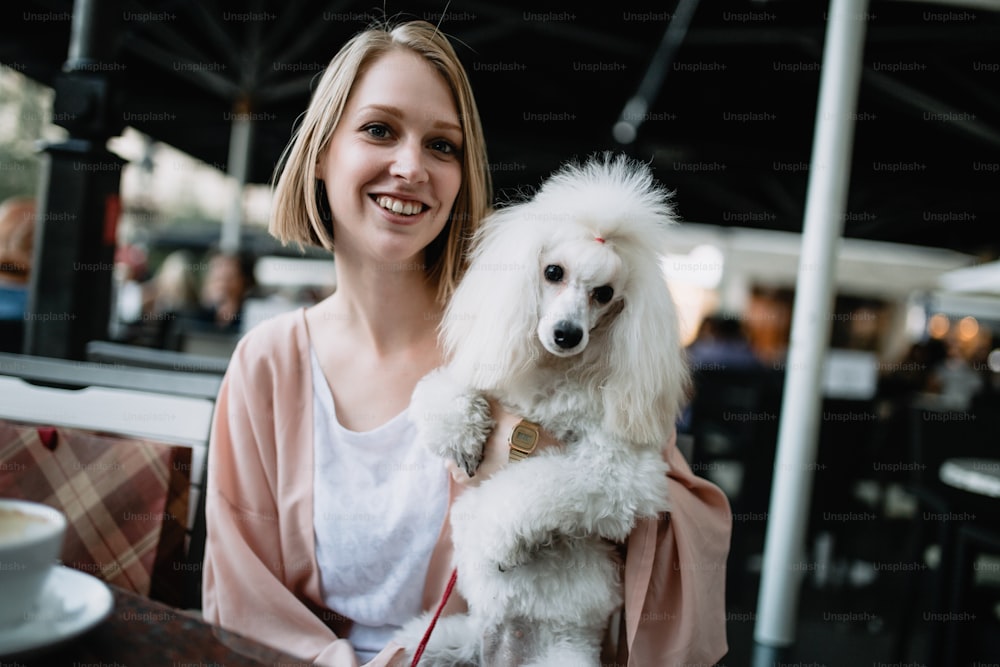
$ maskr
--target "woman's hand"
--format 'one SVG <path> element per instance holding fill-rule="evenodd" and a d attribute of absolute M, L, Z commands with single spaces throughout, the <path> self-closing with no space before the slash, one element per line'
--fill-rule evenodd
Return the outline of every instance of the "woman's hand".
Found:
<path fill-rule="evenodd" d="M 508 437 L 522 417 L 508 411 L 497 401 L 489 399 L 493 419 L 496 425 L 485 443 L 482 460 L 474 475 L 470 477 L 463 469 L 452 461 L 448 459 L 446 466 L 455 482 L 467 486 L 476 486 L 490 477 L 508 464 L 510 449 L 508 443 Z M 535 452 L 547 447 L 560 445 L 548 432 L 541 430 Z"/>

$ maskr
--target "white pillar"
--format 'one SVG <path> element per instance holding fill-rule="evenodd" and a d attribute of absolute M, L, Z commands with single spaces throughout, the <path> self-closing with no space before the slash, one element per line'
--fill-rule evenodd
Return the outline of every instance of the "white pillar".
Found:
<path fill-rule="evenodd" d="M 758 659 L 764 652 L 760 647 L 783 648 L 794 644 L 797 605 L 803 570 L 801 562 L 808 519 L 820 419 L 822 370 L 830 333 L 836 260 L 846 207 L 855 114 L 867 17 L 867 0 L 832 0 L 828 16 L 799 266 L 771 497 L 755 632 Z"/>
<path fill-rule="evenodd" d="M 223 221 L 219 246 L 223 252 L 236 252 L 240 250 L 241 240 L 241 230 L 244 222 L 243 193 L 250 167 L 252 131 L 253 127 L 249 105 L 238 101 L 234 106 L 231 121 L 230 141 L 227 164 L 227 172 L 232 180 L 232 188 L 231 199 Z"/>

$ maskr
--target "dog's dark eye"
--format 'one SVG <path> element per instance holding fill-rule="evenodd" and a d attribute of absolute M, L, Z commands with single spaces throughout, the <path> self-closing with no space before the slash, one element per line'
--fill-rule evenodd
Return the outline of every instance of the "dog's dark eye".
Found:
<path fill-rule="evenodd" d="M 614 290 L 610 285 L 605 285 L 595 288 L 592 292 L 593 299 L 601 304 L 606 304 L 613 298 Z"/>
<path fill-rule="evenodd" d="M 564 272 L 563 267 L 556 265 L 547 265 L 544 270 L 545 279 L 551 282 L 558 282 L 563 278 Z"/>

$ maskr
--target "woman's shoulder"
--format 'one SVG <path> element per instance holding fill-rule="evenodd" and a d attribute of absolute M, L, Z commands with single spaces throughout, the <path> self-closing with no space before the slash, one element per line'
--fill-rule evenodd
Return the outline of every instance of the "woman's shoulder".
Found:
<path fill-rule="evenodd" d="M 254 325 L 241 339 L 241 344 L 245 341 L 259 342 L 284 339 L 287 344 L 289 337 L 305 331 L 305 307 L 296 307 L 295 309 L 280 313 L 267 318 Z"/>
<path fill-rule="evenodd" d="M 295 368 L 308 350 L 308 341 L 303 308 L 296 309 L 277 315 L 260 322 L 242 336 L 233 353 L 231 361 L 245 368 L 272 367 Z"/>

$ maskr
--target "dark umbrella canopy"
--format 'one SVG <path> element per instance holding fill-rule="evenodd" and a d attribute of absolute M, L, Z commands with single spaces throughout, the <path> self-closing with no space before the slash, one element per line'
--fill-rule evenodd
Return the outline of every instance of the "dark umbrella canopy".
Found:
<path fill-rule="evenodd" d="M 534 186 L 563 160 L 606 149 L 622 149 L 652 163 L 659 178 L 675 191 L 681 217 L 694 222 L 799 231 L 802 223 L 825 22 L 826 3 L 714 1 L 694 2 L 689 24 L 640 118 L 636 142 L 617 145 L 611 131 L 647 70 L 674 14 L 673 4 L 631 0 L 590 9 L 540 8 L 534 3 L 412 2 L 399 6 L 315 0 L 128 0 L 108 13 L 99 30 L 109 55 L 93 72 L 111 75 L 121 96 L 120 121 L 225 170 L 232 119 L 246 113 L 255 123 L 249 181 L 268 183 L 296 119 L 305 108 L 314 80 L 343 41 L 375 19 L 423 18 L 438 23 L 452 37 L 471 77 L 484 121 L 495 182 L 502 195 Z M 994 231 L 1000 208 L 995 192 L 1000 172 L 1000 12 L 927 2 L 872 2 L 870 6 L 845 236 L 947 247 L 995 257 L 1000 238 Z M 66 60 L 73 4 L 70 0 L 11 0 L 0 9 L 0 62 L 51 85 Z"/>

